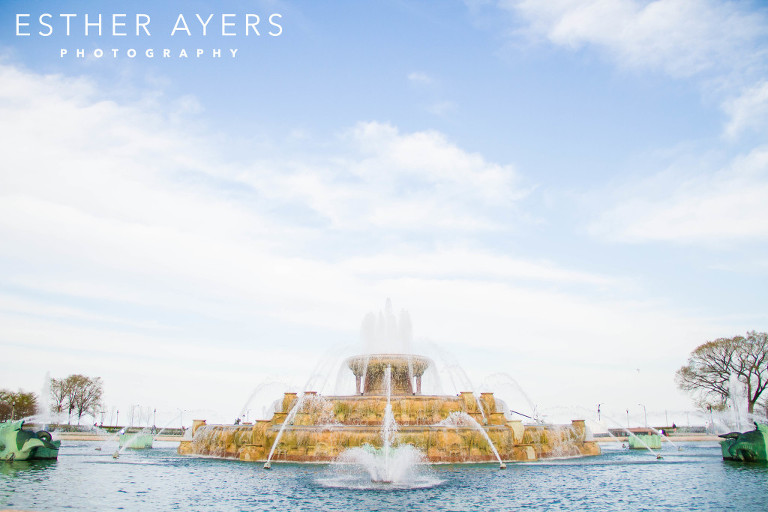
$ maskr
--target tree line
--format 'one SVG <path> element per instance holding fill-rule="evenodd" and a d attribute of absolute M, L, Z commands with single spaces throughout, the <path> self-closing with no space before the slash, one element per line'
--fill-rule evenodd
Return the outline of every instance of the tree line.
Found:
<path fill-rule="evenodd" d="M 95 417 L 97 411 L 101 409 L 101 401 L 103 393 L 103 384 L 100 377 L 93 378 L 78 374 L 74 374 L 61 379 L 53 378 L 49 379 L 49 396 L 43 398 L 49 400 L 51 413 L 61 414 L 66 411 L 68 415 L 68 423 L 72 422 L 72 417 L 76 416 L 79 424 L 83 415 L 90 415 Z M 36 415 L 40 412 L 40 406 L 37 394 L 20 390 L 16 392 L 4 389 L 0 393 L 0 421 L 15 420 Z"/>
<path fill-rule="evenodd" d="M 14 392 L 3 388 L 0 392 L 0 422 L 9 421 L 35 415 L 38 409 L 38 398 L 36 394 L 32 392 L 25 392 L 21 390 Z"/>

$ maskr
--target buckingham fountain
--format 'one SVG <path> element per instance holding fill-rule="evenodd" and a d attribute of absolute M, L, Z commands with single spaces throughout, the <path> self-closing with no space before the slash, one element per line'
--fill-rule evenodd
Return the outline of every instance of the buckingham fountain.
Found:
<path fill-rule="evenodd" d="M 506 404 L 491 392 L 476 393 L 469 389 L 453 394 L 423 393 L 422 381 L 435 367 L 434 360 L 421 355 L 370 350 L 364 354 L 343 359 L 343 371 L 354 376 L 354 389 L 350 387 L 346 394 L 323 395 L 310 389 L 299 392 L 287 392 L 278 400 L 271 417 L 250 423 L 229 425 L 209 425 L 203 420 L 194 420 L 191 438 L 180 442 L 179 454 L 221 457 L 263 463 L 266 468 L 277 462 L 308 463 L 359 462 L 370 471 L 372 480 L 389 481 L 399 459 L 408 459 L 409 463 L 497 463 L 503 469 L 507 462 L 596 455 L 601 454 L 598 444 L 590 439 L 584 419 L 575 419 L 565 425 L 536 423 L 527 424 L 511 417 Z M 377 318 L 370 314 L 363 323 L 363 337 L 380 339 L 410 338 L 410 320 L 401 313 L 399 325 L 392 312 L 391 304 L 388 300 L 385 309 Z"/>

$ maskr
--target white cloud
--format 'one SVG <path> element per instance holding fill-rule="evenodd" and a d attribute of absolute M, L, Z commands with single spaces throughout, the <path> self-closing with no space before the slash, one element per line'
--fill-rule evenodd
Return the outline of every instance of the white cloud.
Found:
<path fill-rule="evenodd" d="M 275 157 L 252 165 L 229 177 L 270 196 L 272 200 L 309 209 L 321 222 L 328 223 L 335 229 L 358 231 L 373 228 L 389 230 L 422 232 L 428 240 L 435 236 L 435 230 L 454 229 L 467 232 L 492 229 L 507 229 L 519 222 L 520 216 L 510 213 L 503 224 L 498 222 L 494 208 L 514 213 L 518 202 L 527 195 L 513 166 L 488 162 L 479 154 L 468 153 L 450 142 L 439 132 L 427 131 L 404 134 L 390 124 L 374 122 L 361 122 L 340 136 L 336 153 L 318 161 L 316 156 L 284 154 L 275 149 Z"/>
<path fill-rule="evenodd" d="M 408 74 L 408 79 L 411 83 L 421 85 L 429 85 L 433 83 L 433 78 L 424 72 L 415 71 Z"/>
<path fill-rule="evenodd" d="M 445 99 L 441 91 L 440 83 L 432 76 L 424 72 L 415 72 L 410 73 L 408 76 L 409 83 L 422 94 L 423 109 L 427 112 L 435 116 L 444 117 L 452 114 L 456 112 L 458 107 L 455 101 Z"/>
<path fill-rule="evenodd" d="M 746 131 L 764 129 L 768 126 L 768 81 L 763 81 L 753 86 L 748 88 L 740 95 L 725 102 L 723 108 L 730 118 L 724 130 L 727 137 L 733 139 L 740 135 Z"/>
<path fill-rule="evenodd" d="M 371 179 L 380 180 L 396 186 L 398 179 L 403 186 L 413 186 L 412 190 L 429 188 L 436 192 L 444 189 L 457 200 L 461 200 L 462 196 L 498 204 L 502 204 L 519 199 L 524 195 L 524 191 L 516 188 L 517 175 L 511 166 L 503 166 L 487 162 L 481 155 L 468 153 L 452 144 L 439 132 L 429 131 L 403 135 L 393 126 L 377 123 L 361 123 L 351 133 L 352 138 L 357 144 L 364 158 L 352 171 Z"/>
<path fill-rule="evenodd" d="M 603 276 L 561 268 L 551 262 L 543 261 L 531 261 L 516 259 L 503 255 L 457 248 L 451 248 L 434 252 L 398 253 L 384 253 L 346 260 L 343 266 L 362 276 L 377 276 L 383 278 L 415 276 L 434 279 L 452 279 L 457 278 L 499 282 L 506 281 L 519 281 L 531 283 L 542 282 L 552 282 L 562 284 L 579 284 L 599 287 L 623 285 L 620 281 L 608 276 Z"/>
<path fill-rule="evenodd" d="M 507 0 L 500 2 L 501 6 L 516 13 L 528 22 L 533 33 L 545 37 L 554 44 L 574 48 L 591 45 L 604 49 L 619 65 L 634 68 L 659 69 L 673 76 L 690 76 L 707 70 L 751 66 L 760 62 L 751 50 L 756 41 L 766 33 L 765 17 L 733 2 L 686 0 L 656 0 L 651 2 L 635 0 L 556 0 L 545 2 L 530 0 Z"/>
<path fill-rule="evenodd" d="M 514 221 L 516 204 L 524 195 L 514 168 L 486 161 L 482 156 L 464 151 L 437 132 L 402 133 L 392 125 L 372 122 L 361 123 L 340 135 L 328 157 L 274 151 L 268 160 L 237 164 L 223 159 L 201 135 L 192 134 L 173 119 L 177 112 L 173 101 L 168 111 L 104 98 L 88 81 L 32 74 L 7 65 L 0 67 L 0 137 L 9 144 L 0 178 L 0 237 L 5 241 L 0 259 L 6 285 L 72 299 L 155 308 L 162 312 L 199 311 L 212 318 L 240 321 L 256 308 L 265 316 L 327 327 L 348 328 L 348 313 L 365 296 L 378 303 L 380 293 L 364 289 L 370 281 L 345 266 L 345 250 L 357 255 L 376 254 L 388 238 L 399 240 L 397 233 L 421 233 L 413 244 L 430 243 L 437 229 L 470 235 L 478 230 L 507 229 Z M 508 212 L 503 225 L 494 219 L 492 209 Z M 196 104 L 196 100 L 185 97 L 181 103 Z M 83 318 L 100 315 L 86 310 Z"/>
<path fill-rule="evenodd" d="M 747 129 L 758 129 L 765 126 L 768 108 L 766 98 L 766 58 L 768 54 L 768 11 L 752 3 L 722 2 L 711 0 L 586 0 L 557 0 L 542 2 L 534 0 L 501 0 L 500 5 L 524 21 L 522 32 L 535 40 L 543 38 L 555 45 L 575 50 L 586 47 L 595 48 L 604 53 L 620 68 L 635 70 L 661 72 L 676 78 L 694 78 L 700 82 L 706 96 L 721 102 L 721 107 L 730 117 L 724 129 L 726 136 L 733 138 Z M 743 90 L 734 95 L 733 90 Z"/>
<path fill-rule="evenodd" d="M 555 0 L 547 2 L 528 0 L 505 0 L 498 4 L 524 22 L 524 31 L 532 38 L 543 38 L 554 45 L 570 49 L 593 48 L 603 52 L 620 68 L 663 73 L 675 78 L 692 78 L 698 81 L 709 100 L 719 101 L 728 117 L 722 132 L 732 143 L 748 132 L 760 133 L 768 124 L 768 85 L 765 62 L 767 54 L 768 11 L 752 3 L 687 0 L 586 0 Z M 705 244 L 733 241 L 764 240 L 768 235 L 768 207 L 763 199 L 768 196 L 768 170 L 766 164 L 766 150 L 764 146 L 734 159 L 717 172 L 691 167 L 682 172 L 673 168 L 608 190 L 601 190 L 600 205 L 611 199 L 590 228 L 592 233 L 609 239 L 631 242 L 660 241 Z"/>
<path fill-rule="evenodd" d="M 657 175 L 647 180 L 654 183 L 651 187 L 636 183 L 628 185 L 623 191 L 602 192 L 614 199 L 614 205 L 602 213 L 599 220 L 592 225 L 592 232 L 612 239 L 631 242 L 664 241 L 684 243 L 717 244 L 723 241 L 752 241 L 768 239 L 768 204 L 765 199 L 768 195 L 768 148 L 763 147 L 735 160 L 727 167 L 716 173 L 681 178 L 674 173 L 657 183 Z M 680 181 L 674 183 L 676 175 Z"/>

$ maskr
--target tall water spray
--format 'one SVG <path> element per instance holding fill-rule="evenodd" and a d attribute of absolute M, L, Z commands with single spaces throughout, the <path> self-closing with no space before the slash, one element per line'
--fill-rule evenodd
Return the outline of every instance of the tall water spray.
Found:
<path fill-rule="evenodd" d="M 728 393 L 727 404 L 731 414 L 731 423 L 736 430 L 743 430 L 749 427 L 750 423 L 749 419 L 749 415 L 745 408 L 747 401 L 746 386 L 740 381 L 736 375 L 731 375 L 728 384 Z"/>
<path fill-rule="evenodd" d="M 388 366 L 385 372 L 387 399 L 383 421 L 382 430 L 383 451 L 385 456 L 384 473 L 382 481 L 388 483 L 392 481 L 390 465 L 390 453 L 393 440 L 397 430 L 397 425 L 392 411 L 391 400 L 391 366 Z"/>
<path fill-rule="evenodd" d="M 369 445 L 346 449 L 332 464 L 334 474 L 330 477 L 318 479 L 319 483 L 331 487 L 366 489 L 372 488 L 381 489 L 408 489 L 432 487 L 443 482 L 432 475 L 431 469 L 427 466 L 424 453 L 417 448 L 409 444 L 395 446 L 395 439 L 398 429 L 391 403 L 392 389 L 392 368 L 388 365 L 384 371 L 386 401 L 381 430 L 382 447 L 377 449 Z"/>
<path fill-rule="evenodd" d="M 266 461 L 264 465 L 264 469 L 271 469 L 271 460 L 273 456 L 286 427 L 290 424 L 292 424 L 297 413 L 300 409 L 304 401 L 305 393 L 302 392 L 297 398 L 293 407 L 285 419 L 272 445 Z"/>
<path fill-rule="evenodd" d="M 364 347 L 365 353 L 411 353 L 411 347 L 413 339 L 411 318 L 407 311 L 401 310 L 399 314 L 399 318 L 395 315 L 391 300 L 387 299 L 383 310 L 377 315 L 371 312 L 366 315 L 361 325 L 361 337 Z"/>

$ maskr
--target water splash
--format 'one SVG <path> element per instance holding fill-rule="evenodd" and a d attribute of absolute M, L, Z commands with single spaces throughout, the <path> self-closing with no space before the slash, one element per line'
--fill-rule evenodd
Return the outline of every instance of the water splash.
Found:
<path fill-rule="evenodd" d="M 619 428 L 628 434 L 628 437 L 634 438 L 652 455 L 658 460 L 662 459 L 663 457 L 652 449 L 643 439 L 632 432 L 629 428 L 625 427 L 619 422 L 603 413 L 603 416 L 608 420 L 612 422 Z"/>
<path fill-rule="evenodd" d="M 271 461 L 286 428 L 293 423 L 296 415 L 304 404 L 305 399 L 308 395 L 307 391 L 311 389 L 324 389 L 328 382 L 331 373 L 329 366 L 338 357 L 330 358 L 330 350 L 326 357 L 321 359 L 317 364 L 313 372 L 308 379 L 304 387 L 302 392 L 298 394 L 296 402 L 284 420 L 272 445 L 268 456 L 264 466 L 265 469 L 271 469 Z"/>
<path fill-rule="evenodd" d="M 517 414 L 532 419 L 537 423 L 543 423 L 540 417 L 536 405 L 517 380 L 507 373 L 501 372 L 489 375 L 484 378 L 479 387 L 480 391 L 493 391 L 497 400 L 501 399 L 506 404 L 519 404 L 521 397 L 529 407 L 526 415 L 521 412 L 513 411 Z M 505 408 L 504 411 L 506 418 L 511 411 Z M 519 405 L 514 407 L 518 409 Z"/>
<path fill-rule="evenodd" d="M 654 427 L 648 426 L 649 429 L 661 437 L 662 441 L 665 441 L 670 444 L 679 451 L 683 451 L 683 448 L 675 443 L 666 435 Z"/>
<path fill-rule="evenodd" d="M 736 375 L 731 375 L 728 384 L 728 391 L 727 406 L 731 413 L 731 424 L 734 425 L 736 430 L 741 431 L 750 429 L 751 425 L 750 418 L 745 406 L 748 401 L 746 388 L 745 384 L 740 381 Z"/>
<path fill-rule="evenodd" d="M 430 488 L 441 484 L 445 481 L 435 477 L 422 452 L 412 445 L 403 445 L 392 448 L 385 462 L 381 450 L 367 445 L 346 450 L 332 463 L 329 469 L 330 475 L 316 480 L 321 486 L 337 488 L 389 490 Z"/>
<path fill-rule="evenodd" d="M 297 413 L 303 404 L 306 394 L 303 392 L 299 394 L 293 407 L 283 422 L 273 443 L 266 461 L 264 465 L 264 469 L 271 469 L 271 460 L 281 439 L 285 429 L 288 425 L 292 424 Z"/>
<path fill-rule="evenodd" d="M 383 449 L 385 461 L 384 467 L 385 471 L 383 475 L 384 479 L 383 482 L 391 482 L 390 453 L 393 440 L 397 430 L 397 425 L 392 411 L 391 400 L 391 366 L 387 366 L 385 373 L 387 399 L 382 428 L 382 433 Z"/>
<path fill-rule="evenodd" d="M 449 427 L 470 427 L 480 432 L 488 444 L 498 461 L 500 469 L 505 469 L 506 465 L 502 460 L 498 451 L 495 445 L 483 427 L 471 416 L 465 412 L 461 411 L 449 413 L 448 417 L 436 424 L 436 426 Z"/>
<path fill-rule="evenodd" d="M 395 443 L 398 426 L 395 420 L 391 404 L 391 367 L 387 366 L 385 373 L 387 399 L 381 431 L 382 447 L 378 449 L 368 444 L 345 450 L 331 465 L 333 474 L 329 477 L 317 479 L 322 486 L 355 489 L 412 489 L 433 487 L 444 482 L 433 476 L 423 453 L 417 448 L 408 444 L 396 446 Z"/>

